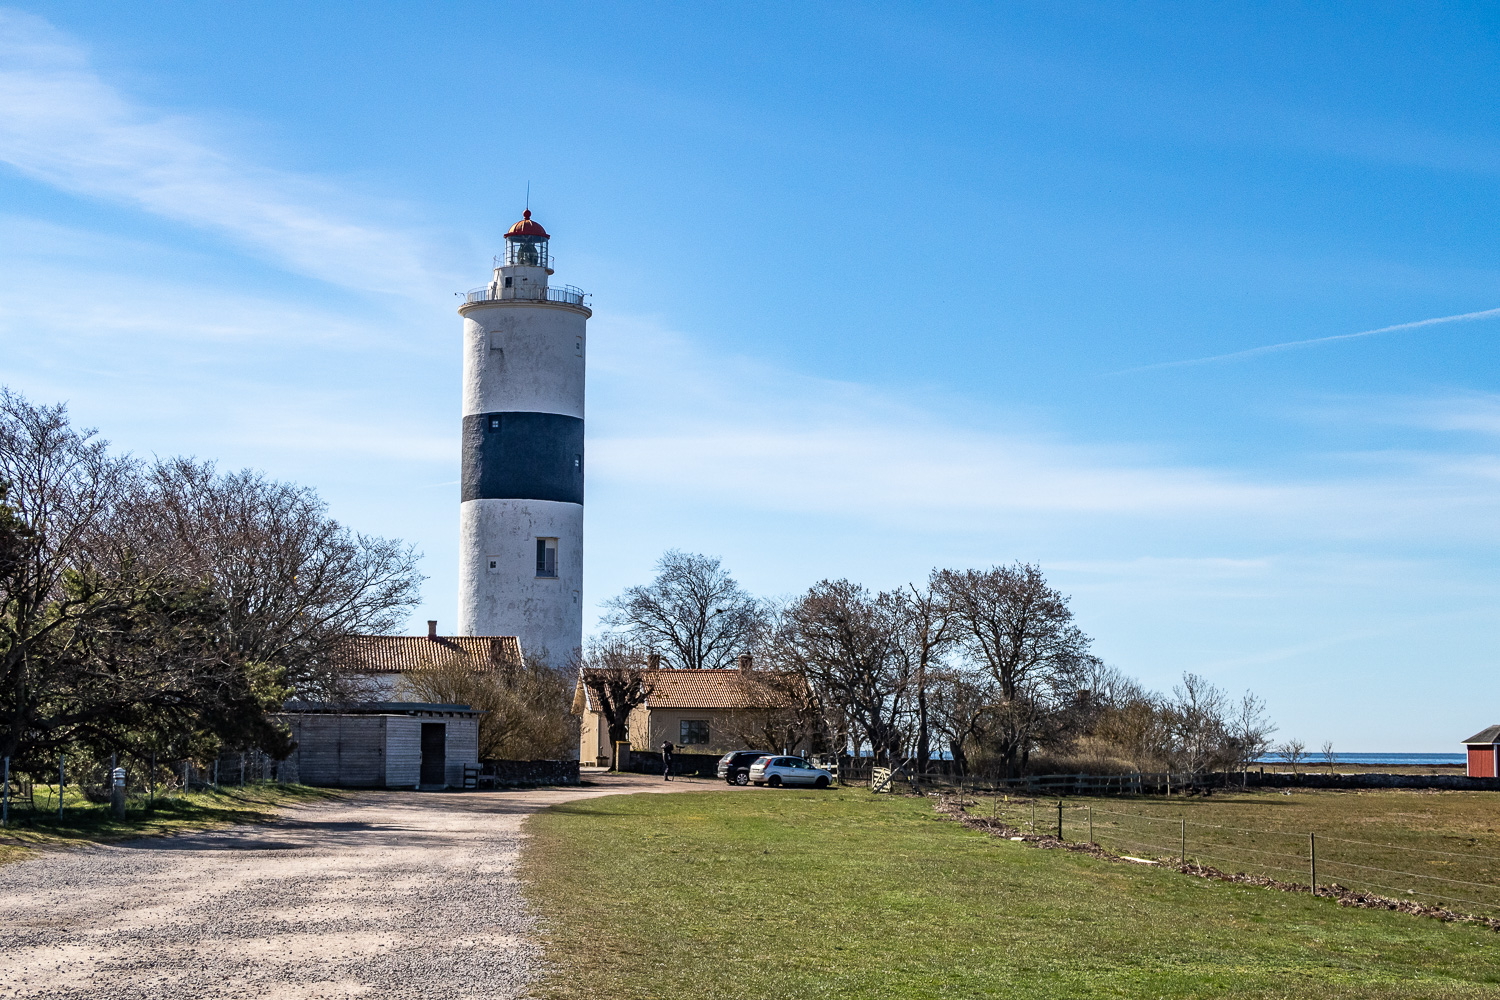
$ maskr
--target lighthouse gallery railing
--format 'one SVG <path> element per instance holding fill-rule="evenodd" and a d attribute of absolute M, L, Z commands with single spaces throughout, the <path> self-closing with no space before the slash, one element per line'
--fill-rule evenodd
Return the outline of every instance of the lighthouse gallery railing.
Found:
<path fill-rule="evenodd" d="M 544 288 L 523 286 L 517 287 L 503 287 L 485 286 L 469 291 L 466 297 L 468 303 L 517 300 L 526 301 L 544 301 L 577 306 L 584 306 L 587 293 L 573 286 L 548 287 Z"/>

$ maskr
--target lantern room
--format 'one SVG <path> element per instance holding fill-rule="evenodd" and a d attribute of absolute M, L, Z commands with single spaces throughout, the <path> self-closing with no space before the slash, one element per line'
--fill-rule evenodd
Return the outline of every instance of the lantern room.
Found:
<path fill-rule="evenodd" d="M 541 225 L 531 219 L 531 213 L 528 208 L 523 214 L 523 218 L 512 226 L 505 235 L 506 246 L 505 265 L 541 267 L 552 273 L 548 250 L 549 235 Z"/>

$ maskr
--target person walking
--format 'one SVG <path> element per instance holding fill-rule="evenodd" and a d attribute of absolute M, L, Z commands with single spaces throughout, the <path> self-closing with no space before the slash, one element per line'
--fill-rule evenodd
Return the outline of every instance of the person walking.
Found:
<path fill-rule="evenodd" d="M 661 752 L 663 764 L 664 780 L 672 780 L 671 775 L 671 768 L 674 746 L 672 742 L 668 740 L 663 742 Z"/>

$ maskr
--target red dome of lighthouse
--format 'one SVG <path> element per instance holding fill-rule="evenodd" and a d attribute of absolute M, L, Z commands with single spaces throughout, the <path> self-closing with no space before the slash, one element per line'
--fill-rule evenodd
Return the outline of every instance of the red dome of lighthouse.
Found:
<path fill-rule="evenodd" d="M 549 235 L 540 224 L 532 220 L 530 212 L 528 208 L 523 214 L 523 219 L 514 224 L 505 234 L 505 238 L 523 237 L 545 239 L 550 239 Z"/>

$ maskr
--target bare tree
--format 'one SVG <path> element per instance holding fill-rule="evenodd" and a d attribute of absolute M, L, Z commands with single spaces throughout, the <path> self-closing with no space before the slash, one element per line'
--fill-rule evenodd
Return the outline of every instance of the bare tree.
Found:
<path fill-rule="evenodd" d="M 1303 741 L 1296 739 L 1289 739 L 1278 747 L 1276 753 L 1283 761 L 1291 767 L 1293 773 L 1297 775 L 1299 765 L 1306 760 L 1306 747 Z"/>
<path fill-rule="evenodd" d="M 905 661 L 905 673 L 912 675 L 915 694 L 916 754 L 918 773 L 926 773 L 931 755 L 929 704 L 929 673 L 941 668 L 943 654 L 953 643 L 953 632 L 947 605 L 930 589 L 920 590 L 910 584 L 905 590 L 896 592 L 895 598 L 898 609 L 897 652 Z"/>
<path fill-rule="evenodd" d="M 758 643 L 768 622 L 767 610 L 761 602 L 741 588 L 717 558 L 669 550 L 657 563 L 657 575 L 651 584 L 632 587 L 606 602 L 603 623 L 641 648 L 661 651 L 672 666 L 685 669 L 720 668 L 731 665 L 739 653 L 751 651 Z"/>
<path fill-rule="evenodd" d="M 996 683 L 985 673 L 950 668 L 932 673 L 928 679 L 932 682 L 931 703 L 932 725 L 947 745 L 955 765 L 962 774 L 974 773 L 977 765 L 982 765 L 993 734 L 998 728 L 1003 702 Z"/>
<path fill-rule="evenodd" d="M 1328 768 L 1330 773 L 1334 773 L 1337 762 L 1337 756 L 1332 741 L 1326 741 L 1322 744 L 1321 751 L 1321 755 Z"/>
<path fill-rule="evenodd" d="M 222 642 L 227 606 L 211 586 L 158 561 L 135 543 L 128 498 L 138 485 L 138 464 L 112 455 L 92 431 L 72 428 L 64 406 L 34 406 L 15 393 L 0 389 L 0 482 L 5 483 L 0 611 L 0 748 L 23 765 L 66 746 L 116 746 L 154 744 L 170 733 L 188 743 L 238 738 L 257 741 L 274 752 L 287 747 L 264 714 L 285 695 L 277 669 Z"/>
<path fill-rule="evenodd" d="M 392 633 L 401 626 L 418 599 L 422 577 L 416 568 L 419 553 L 401 541 L 354 533 L 329 516 L 326 504 L 307 488 L 269 480 L 255 471 L 219 474 L 213 464 L 177 458 L 154 464 L 132 492 L 121 510 L 135 548 L 183 577 L 206 582 L 226 605 L 225 633 L 231 648 L 244 657 L 282 666 L 299 698 L 337 702 L 358 699 L 355 679 L 334 667 L 338 645 L 349 635 Z"/>
<path fill-rule="evenodd" d="M 1090 639 L 1073 624 L 1066 597 L 1048 585 L 1038 566 L 1019 564 L 987 570 L 940 570 L 933 575 L 932 588 L 949 610 L 957 641 L 976 664 L 985 669 L 996 682 L 1003 702 L 1004 734 L 1002 752 L 1008 771 L 1026 762 L 1040 724 L 1047 714 L 1050 686 L 1062 671 L 1072 668 L 1087 651 Z"/>
<path fill-rule="evenodd" d="M 461 653 L 452 653 L 403 674 L 398 686 L 399 694 L 419 701 L 467 705 L 484 713 L 479 720 L 478 746 L 480 759 L 560 759 L 569 755 L 578 743 L 578 719 L 566 711 L 569 693 L 567 678 L 542 660 L 526 659 L 519 663 L 496 664 L 488 660 L 478 661 Z"/>
<path fill-rule="evenodd" d="M 886 760 L 900 754 L 904 735 L 901 723 L 913 675 L 897 641 L 903 611 L 899 598 L 889 594 L 871 595 L 865 588 L 846 580 L 822 581 L 785 609 L 774 646 L 786 666 L 805 677 L 824 705 L 833 710 L 858 748 L 866 740 L 877 758 Z"/>
<path fill-rule="evenodd" d="M 1242 777 L 1247 778 L 1250 764 L 1264 757 L 1270 746 L 1270 740 L 1276 729 L 1266 716 L 1264 701 L 1246 690 L 1235 708 L 1230 725 L 1230 729 L 1235 759 L 1231 765 L 1242 771 Z"/>
<path fill-rule="evenodd" d="M 1227 712 L 1228 702 L 1224 692 L 1200 676 L 1192 673 L 1184 673 L 1182 680 L 1173 690 L 1173 698 L 1170 706 L 1172 717 L 1174 768 L 1197 774 L 1230 763 L 1231 748 Z"/>
<path fill-rule="evenodd" d="M 66 661 L 81 669 L 94 624 L 136 608 L 142 599 L 142 580 L 115 582 L 94 572 L 94 553 L 105 539 L 132 468 L 128 460 L 109 455 L 108 446 L 93 430 L 72 428 L 64 406 L 36 406 L 9 390 L 0 388 L 0 482 L 5 488 L 5 573 L 0 579 L 0 723 L 5 724 L 0 746 L 12 758 L 52 749 L 71 738 L 74 726 L 84 721 L 82 706 L 63 710 L 70 723 L 55 716 L 77 678 L 58 667 Z M 84 589 L 68 585 L 87 574 L 91 583 Z"/>
<path fill-rule="evenodd" d="M 618 745 L 629 738 L 629 719 L 634 710 L 645 702 L 655 689 L 652 672 L 646 668 L 646 656 L 635 648 L 616 639 L 591 642 L 579 656 L 579 677 L 587 689 L 591 702 L 604 718 L 608 729 L 615 769 L 619 770 Z"/>

